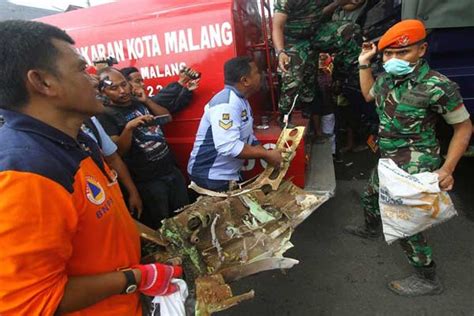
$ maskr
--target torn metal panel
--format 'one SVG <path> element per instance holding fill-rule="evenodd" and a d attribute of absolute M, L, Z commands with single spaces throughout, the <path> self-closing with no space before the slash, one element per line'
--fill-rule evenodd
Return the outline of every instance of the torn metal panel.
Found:
<path fill-rule="evenodd" d="M 211 313 L 222 311 L 236 305 L 242 301 L 254 298 L 254 291 L 252 290 L 239 296 L 234 296 L 230 287 L 224 282 L 224 278 L 219 274 L 213 274 L 215 275 L 201 277 L 196 280 L 196 295 L 197 297 L 195 315 L 198 316 L 205 316 L 213 314 Z"/>
<path fill-rule="evenodd" d="M 196 202 L 183 208 L 177 215 L 162 222 L 161 235 L 169 244 L 166 249 L 170 253 L 170 257 L 177 256 L 182 258 L 186 279 L 191 288 L 195 283 L 199 311 L 204 315 L 229 307 L 231 303 L 240 301 L 240 297 L 232 297 L 232 293 L 224 281 L 229 282 L 263 271 L 274 269 L 288 269 L 297 264 L 297 260 L 283 257 L 283 253 L 293 246 L 290 240 L 294 229 L 328 199 L 328 196 L 319 196 L 308 193 L 283 178 L 295 154 L 296 149 L 304 133 L 303 126 L 292 129 L 285 129 L 280 136 L 277 147 L 286 150 L 286 157 L 280 170 L 267 165 L 266 170 L 255 179 L 246 183 L 237 190 L 219 193 L 203 189 L 194 184 L 190 186 L 202 195 Z"/>
<path fill-rule="evenodd" d="M 281 168 L 275 168 L 269 165 L 266 168 L 258 177 L 256 180 L 246 187 L 247 189 L 260 188 L 269 185 L 274 190 L 276 190 L 286 174 L 291 163 L 291 162 L 296 154 L 296 150 L 304 135 L 305 127 L 299 126 L 301 127 L 287 128 L 283 129 L 277 142 L 276 149 L 282 150 L 284 154 L 284 161 L 280 167 Z"/>
<path fill-rule="evenodd" d="M 297 260 L 283 257 L 283 253 L 293 246 L 290 240 L 294 229 L 323 203 L 327 200 L 328 196 L 316 196 L 308 193 L 289 182 L 283 181 L 277 190 L 266 193 L 259 189 L 246 194 L 229 197 L 216 197 L 208 196 L 200 197 L 193 205 L 174 217 L 163 221 L 162 236 L 170 241 L 169 249 L 183 257 L 185 262 L 191 263 L 185 267 L 186 278 L 189 284 L 196 278 L 196 283 L 203 276 L 222 275 L 228 283 L 259 272 L 275 269 L 288 269 L 297 264 Z M 203 299 L 196 287 L 197 299 L 200 303 L 200 311 L 203 316 L 231 306 L 229 302 L 240 301 L 238 297 L 224 300 L 225 304 L 213 304 L 203 306 Z M 211 291 L 221 291 L 216 288 Z"/>
<path fill-rule="evenodd" d="M 245 265 L 237 266 L 232 267 L 221 270 L 220 273 L 224 278 L 226 282 L 232 282 L 253 274 L 264 271 L 278 269 L 290 269 L 295 265 L 299 263 L 299 261 L 294 259 L 281 257 L 283 258 L 266 258 L 255 262 L 249 263 Z"/>
<path fill-rule="evenodd" d="M 142 239 L 158 244 L 158 245 L 166 247 L 169 243 L 167 240 L 163 239 L 159 231 L 156 231 L 141 223 L 135 220 L 135 223 Z"/>

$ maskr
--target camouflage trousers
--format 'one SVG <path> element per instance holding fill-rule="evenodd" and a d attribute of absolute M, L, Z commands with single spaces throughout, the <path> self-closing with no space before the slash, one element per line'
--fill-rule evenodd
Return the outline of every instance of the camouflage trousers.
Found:
<path fill-rule="evenodd" d="M 400 240 L 399 242 L 410 264 L 415 267 L 420 267 L 429 266 L 432 262 L 432 248 L 427 244 L 427 240 L 421 232 L 412 236 Z M 380 221 L 379 196 L 379 182 L 377 168 L 374 168 L 371 173 L 367 186 L 362 196 L 362 203 L 364 211 L 365 222 L 369 227 L 377 225 Z"/>
<path fill-rule="evenodd" d="M 337 53 L 334 63 L 334 76 L 346 77 L 350 76 L 357 78 L 358 74 L 357 65 L 357 60 L 360 50 L 362 39 L 359 26 L 353 23 L 349 23 L 346 21 L 332 21 L 322 25 L 318 31 L 313 37 L 303 40 L 295 40 L 287 39 L 287 47 L 285 48 L 290 58 L 290 62 L 287 72 L 282 73 L 279 106 L 280 112 L 286 114 L 290 109 L 293 103 L 294 98 L 298 93 L 298 106 L 303 107 L 310 106 L 316 97 L 318 89 L 316 77 L 318 69 L 319 52 L 332 53 Z"/>

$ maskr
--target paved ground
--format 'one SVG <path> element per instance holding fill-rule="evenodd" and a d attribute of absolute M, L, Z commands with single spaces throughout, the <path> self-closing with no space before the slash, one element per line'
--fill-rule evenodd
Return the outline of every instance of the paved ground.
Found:
<path fill-rule="evenodd" d="M 301 260 L 299 264 L 285 274 L 279 271 L 266 272 L 240 281 L 232 285 L 235 295 L 252 289 L 256 290 L 256 298 L 217 315 L 403 315 L 474 315 L 474 159 L 462 161 L 460 168 L 456 176 L 457 186 L 452 195 L 459 212 L 459 216 L 442 225 L 429 230 L 427 236 L 434 249 L 434 256 L 439 268 L 439 274 L 445 285 L 446 291 L 440 296 L 413 298 L 405 298 L 394 295 L 386 287 L 387 281 L 408 275 L 412 271 L 397 243 L 389 246 L 382 240 L 375 242 L 364 241 L 341 233 L 342 227 L 349 223 L 356 223 L 362 221 L 362 212 L 359 202 L 359 197 L 364 185 L 371 159 L 367 152 L 345 157 L 345 163 L 335 167 L 338 178 L 337 186 L 336 197 L 329 201 L 298 228 L 292 239 L 295 247 L 287 252 L 286 256 Z M 351 160 L 355 164 L 346 166 Z"/>

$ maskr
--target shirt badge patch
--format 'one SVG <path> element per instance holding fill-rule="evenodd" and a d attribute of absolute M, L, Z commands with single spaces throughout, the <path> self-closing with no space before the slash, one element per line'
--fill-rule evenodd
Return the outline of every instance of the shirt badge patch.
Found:
<path fill-rule="evenodd" d="M 246 122 L 248 119 L 248 115 L 247 110 L 243 110 L 241 113 L 241 118 L 243 122 Z"/>
<path fill-rule="evenodd" d="M 230 114 L 228 113 L 223 113 L 222 115 L 222 119 L 223 121 L 230 120 Z"/>
<path fill-rule="evenodd" d="M 233 125 L 233 121 L 231 119 L 230 121 L 226 123 L 221 120 L 219 120 L 219 125 L 222 129 L 226 130 L 230 129 Z"/>
<path fill-rule="evenodd" d="M 98 205 L 102 204 L 105 200 L 106 196 L 105 197 L 105 192 L 102 187 L 101 185 L 94 177 L 90 176 L 86 176 L 86 196 L 88 200 L 92 203 L 96 205 Z"/>

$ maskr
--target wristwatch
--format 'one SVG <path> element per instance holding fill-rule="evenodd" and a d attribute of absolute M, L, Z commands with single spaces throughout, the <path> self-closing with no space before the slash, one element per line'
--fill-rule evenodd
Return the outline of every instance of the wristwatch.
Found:
<path fill-rule="evenodd" d="M 288 54 L 286 50 L 284 49 L 280 49 L 282 50 L 275 50 L 276 57 L 279 58 L 279 55 L 282 53 Z"/>
<path fill-rule="evenodd" d="M 371 64 L 359 64 L 358 67 L 358 69 L 367 69 L 371 67 Z"/>
<path fill-rule="evenodd" d="M 137 289 L 138 288 L 134 273 L 133 272 L 130 268 L 129 270 L 122 270 L 123 274 L 124 273 L 126 280 L 126 284 L 121 294 L 129 294 L 134 293 Z"/>

